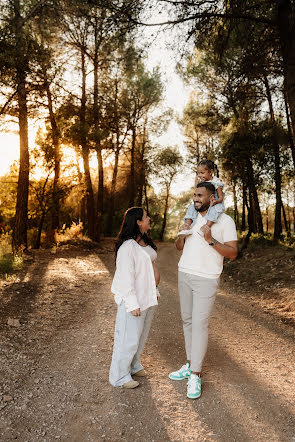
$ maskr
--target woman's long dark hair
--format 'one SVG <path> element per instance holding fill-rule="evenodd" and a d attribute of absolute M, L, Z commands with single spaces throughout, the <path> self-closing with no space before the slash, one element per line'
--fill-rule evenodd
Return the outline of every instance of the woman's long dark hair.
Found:
<path fill-rule="evenodd" d="M 139 207 L 131 207 L 124 213 L 123 220 L 116 242 L 115 247 L 115 252 L 116 256 L 121 245 L 126 241 L 130 239 L 134 239 L 135 240 L 139 237 L 144 241 L 146 245 L 150 245 L 155 251 L 157 248 L 150 237 L 146 233 L 142 234 L 136 221 L 141 221 L 144 213 L 143 209 Z"/>

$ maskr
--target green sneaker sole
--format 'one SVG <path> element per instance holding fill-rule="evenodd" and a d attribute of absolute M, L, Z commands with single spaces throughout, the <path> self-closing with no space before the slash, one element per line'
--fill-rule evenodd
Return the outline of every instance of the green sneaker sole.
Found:
<path fill-rule="evenodd" d="M 201 393 L 195 395 L 187 394 L 187 397 L 191 399 L 195 399 L 200 398 L 201 394 Z"/>

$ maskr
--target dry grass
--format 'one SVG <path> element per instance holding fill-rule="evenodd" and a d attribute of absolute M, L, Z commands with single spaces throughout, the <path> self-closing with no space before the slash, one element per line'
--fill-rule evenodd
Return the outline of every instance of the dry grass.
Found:
<path fill-rule="evenodd" d="M 23 264 L 23 257 L 21 253 L 13 257 L 11 243 L 11 235 L 7 233 L 0 236 L 0 279 L 7 279 L 9 274 L 21 269 Z"/>
<path fill-rule="evenodd" d="M 233 262 L 228 262 L 225 266 L 223 282 L 226 285 L 233 284 L 237 292 L 247 296 L 250 302 L 259 304 L 266 312 L 270 312 L 278 316 L 285 322 L 295 322 L 295 252 L 293 248 L 288 248 L 280 244 L 276 245 L 267 241 L 263 241 L 257 242 L 253 241 L 244 253 L 242 257 Z"/>

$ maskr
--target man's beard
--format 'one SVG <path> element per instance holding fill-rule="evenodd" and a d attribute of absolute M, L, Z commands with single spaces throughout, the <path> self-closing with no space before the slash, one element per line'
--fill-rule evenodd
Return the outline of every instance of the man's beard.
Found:
<path fill-rule="evenodd" d="M 208 210 L 208 209 L 210 206 L 210 202 L 202 204 L 199 208 L 194 207 L 196 208 L 195 209 L 199 212 L 203 212 L 207 210 Z"/>

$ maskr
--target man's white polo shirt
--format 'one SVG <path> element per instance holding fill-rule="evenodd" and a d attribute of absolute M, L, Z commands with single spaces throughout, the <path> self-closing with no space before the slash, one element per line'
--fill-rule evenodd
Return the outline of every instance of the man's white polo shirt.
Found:
<path fill-rule="evenodd" d="M 179 271 L 186 273 L 213 279 L 215 279 L 219 277 L 223 269 L 223 263 L 224 257 L 205 241 L 205 240 L 198 232 L 203 225 L 208 221 L 199 213 L 197 217 L 196 222 L 192 229 L 193 233 L 189 236 L 186 237 L 183 252 L 178 265 Z M 221 243 L 237 240 L 237 234 L 235 224 L 231 217 L 223 213 L 218 218 L 217 222 L 211 227 L 212 237 Z"/>

